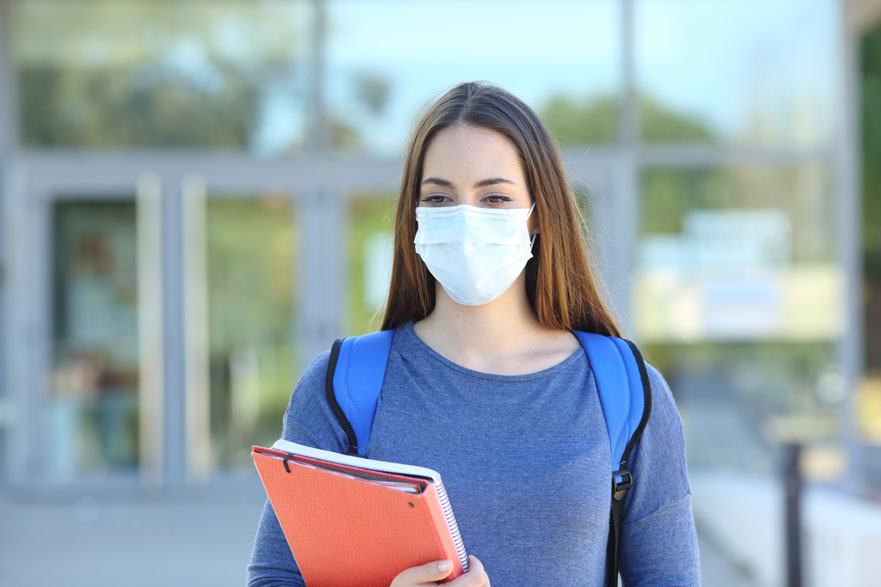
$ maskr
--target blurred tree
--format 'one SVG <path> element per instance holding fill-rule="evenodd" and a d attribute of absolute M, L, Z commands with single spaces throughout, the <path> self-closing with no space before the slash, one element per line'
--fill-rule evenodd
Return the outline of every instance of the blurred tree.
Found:
<path fill-rule="evenodd" d="M 393 225 L 396 197 L 393 193 L 382 197 L 358 196 L 349 200 L 349 214 L 350 224 L 348 236 L 348 273 L 347 301 L 348 319 L 347 332 L 354 334 L 366 333 L 379 328 L 382 317 L 368 298 L 366 273 L 369 263 L 368 256 L 371 252 L 367 246 L 372 236 L 383 235 L 393 238 Z"/>
<path fill-rule="evenodd" d="M 373 116 L 380 116 L 385 113 L 391 89 L 391 83 L 388 78 L 380 74 L 376 74 L 365 72 L 358 72 L 353 75 L 352 82 L 354 87 L 354 91 L 357 97 L 357 101 L 365 107 Z"/>
<path fill-rule="evenodd" d="M 881 102 L 881 24 L 863 38 L 861 55 L 862 129 L 862 236 L 863 267 L 865 284 L 864 329 L 866 340 L 866 369 L 881 373 L 881 333 L 877 327 L 881 322 L 881 110 L 878 106 Z"/>
<path fill-rule="evenodd" d="M 831 199 L 826 188 L 828 178 L 824 167 L 817 165 L 750 165 L 740 166 L 679 169 L 663 168 L 648 168 L 642 173 L 640 226 L 642 234 L 678 234 L 688 213 L 697 210 L 773 210 L 783 212 L 790 223 L 791 259 L 793 263 L 831 263 L 835 254 L 834 226 L 829 223 Z"/>
<path fill-rule="evenodd" d="M 540 116 L 559 143 L 565 146 L 615 142 L 617 138 L 618 119 L 619 115 L 618 100 L 616 96 L 598 96 L 581 99 L 576 99 L 563 95 L 553 95 L 540 109 Z"/>
<path fill-rule="evenodd" d="M 577 99 L 562 95 L 554 95 L 539 109 L 542 118 L 561 145 L 581 145 L 593 143 L 612 143 L 618 141 L 619 99 L 616 95 L 603 95 Z M 689 114 L 673 111 L 649 95 L 640 95 L 638 107 L 642 130 L 641 136 L 644 141 L 712 142 L 715 134 L 705 123 Z"/>
<path fill-rule="evenodd" d="M 178 146 L 247 147 L 259 125 L 263 97 L 270 92 L 286 92 L 296 102 L 298 78 L 306 34 L 299 4 L 204 2 L 179 3 L 94 0 L 78 3 L 42 0 L 15 4 L 14 45 L 22 104 L 22 139 L 25 145 L 90 147 Z"/>
<path fill-rule="evenodd" d="M 354 123 L 339 116 L 334 116 L 329 120 L 331 139 L 331 143 L 334 149 L 346 151 L 354 151 L 361 147 L 362 143 L 359 132 Z"/>
<path fill-rule="evenodd" d="M 243 147 L 248 145 L 259 116 L 259 92 L 234 78 L 225 81 L 222 88 L 207 90 L 185 76 L 168 71 L 140 70 L 122 67 L 91 70 L 84 68 L 27 67 L 20 70 L 19 81 L 26 104 L 23 110 L 23 141 L 26 145 L 94 147 L 175 146 Z"/>

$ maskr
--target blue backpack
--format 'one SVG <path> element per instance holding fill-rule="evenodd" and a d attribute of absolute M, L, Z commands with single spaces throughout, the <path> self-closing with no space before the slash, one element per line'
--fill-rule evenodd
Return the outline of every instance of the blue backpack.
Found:
<path fill-rule="evenodd" d="M 637 443 L 648 420 L 651 406 L 651 392 L 645 364 L 634 343 L 624 339 L 577 331 L 575 334 L 585 351 L 595 378 L 608 432 L 611 452 L 611 489 L 612 493 L 607 561 L 607 585 L 617 586 L 620 532 L 620 526 L 624 508 L 624 500 L 634 481 L 628 462 L 631 452 Z M 327 400 L 347 435 L 350 454 L 366 457 L 366 451 L 389 355 L 394 330 L 386 330 L 352 338 L 338 339 L 332 346 L 325 382 Z"/>

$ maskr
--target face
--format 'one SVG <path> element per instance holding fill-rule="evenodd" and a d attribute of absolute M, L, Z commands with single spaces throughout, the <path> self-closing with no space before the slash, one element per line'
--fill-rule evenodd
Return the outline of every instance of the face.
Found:
<path fill-rule="evenodd" d="M 431 140 L 425 153 L 418 206 L 429 207 L 454 206 L 463 204 L 487 208 L 530 208 L 533 202 L 517 150 L 511 141 L 501 134 L 485 128 L 462 125 L 454 125 L 441 131 Z M 536 215 L 532 214 L 529 219 L 529 231 L 533 234 Z"/>

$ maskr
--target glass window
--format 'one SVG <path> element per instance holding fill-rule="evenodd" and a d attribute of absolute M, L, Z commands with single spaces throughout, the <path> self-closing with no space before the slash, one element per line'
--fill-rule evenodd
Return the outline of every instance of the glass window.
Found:
<path fill-rule="evenodd" d="M 63 478 L 94 475 L 110 470 L 136 470 L 139 463 L 139 380 L 136 217 L 134 202 L 78 202 L 55 203 L 53 217 L 53 335 L 51 383 L 44 421 L 49 444 L 45 453 L 47 475 Z"/>
<path fill-rule="evenodd" d="M 404 2 L 399 0 L 373 1 L 334 0 L 328 1 L 327 91 L 334 143 L 337 148 L 395 153 L 402 151 L 416 115 L 425 104 L 457 83 L 482 79 L 500 84 L 538 110 L 562 144 L 577 144 L 615 141 L 617 121 L 618 56 L 620 52 L 619 13 L 616 3 L 608 0 L 588 2 L 553 0 L 541 3 L 505 0 Z M 364 22 L 381 23 L 381 26 L 364 26 Z"/>
<path fill-rule="evenodd" d="M 267 194 L 259 198 L 229 197 L 207 199 L 205 222 L 207 291 L 207 319 L 211 464 L 215 468 L 250 467 L 250 445 L 274 442 L 280 434 L 280 416 L 284 413 L 296 380 L 296 350 L 294 346 L 294 274 L 299 242 L 293 231 L 294 220 L 290 197 L 279 194 Z"/>
<path fill-rule="evenodd" d="M 832 0 L 748 0 L 707 2 L 703 0 L 636 0 L 635 49 L 643 140 L 650 141 L 688 141 L 769 146 L 816 146 L 831 141 L 840 107 L 838 70 L 839 57 L 840 3 Z"/>
<path fill-rule="evenodd" d="M 394 219 L 396 196 L 392 194 L 382 195 L 371 195 L 363 194 L 352 197 L 349 201 L 348 259 L 348 275 L 349 284 L 347 291 L 348 326 L 345 332 L 355 335 L 378 330 L 382 319 L 381 312 L 385 306 L 391 273 L 394 233 Z"/>
<path fill-rule="evenodd" d="M 835 213 L 828 169 L 821 165 L 780 166 L 762 165 L 681 170 L 645 169 L 641 181 L 641 230 L 636 297 L 637 320 L 642 337 L 656 340 L 751 339 L 831 340 L 842 334 L 842 271 L 836 266 Z"/>
<path fill-rule="evenodd" d="M 837 344 L 843 333 L 843 275 L 836 263 L 835 207 L 829 167 L 817 164 L 784 165 L 755 165 L 693 169 L 647 169 L 642 173 L 639 258 L 634 289 L 636 325 L 648 357 L 667 377 L 677 399 L 689 439 L 689 457 L 695 467 L 712 467 L 773 474 L 778 443 L 789 437 L 811 442 L 806 457 L 806 475 L 817 478 L 835 478 L 843 472 L 844 461 L 839 445 L 842 408 L 847 393 L 841 378 Z"/>
<path fill-rule="evenodd" d="M 676 399 L 688 441 L 689 466 L 694 470 L 720 470 L 776 476 L 779 468 L 779 444 L 787 440 L 796 440 L 807 443 L 803 472 L 807 477 L 820 480 L 838 479 L 844 472 L 845 462 L 841 444 L 841 421 L 846 392 L 840 380 L 835 342 L 770 340 L 766 341 L 707 341 L 690 343 L 662 342 L 643 345 L 646 359 L 664 374 Z"/>
<path fill-rule="evenodd" d="M 13 3 L 13 49 L 20 91 L 22 143 L 28 146 L 63 146 L 97 148 L 173 146 L 249 149 L 263 154 L 298 149 L 304 138 L 307 116 L 305 109 L 310 17 L 307 2 L 156 2 L 148 0 L 89 0 L 73 3 L 60 0 L 28 0 Z"/>

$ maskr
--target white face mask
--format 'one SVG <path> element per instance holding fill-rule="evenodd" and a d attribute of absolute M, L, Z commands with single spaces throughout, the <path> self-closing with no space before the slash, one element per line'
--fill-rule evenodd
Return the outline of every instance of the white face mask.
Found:
<path fill-rule="evenodd" d="M 416 207 L 418 228 L 414 241 L 416 252 L 420 255 L 430 272 L 454 301 L 460 304 L 474 306 L 489 303 L 506 291 L 519 275 L 532 255 L 532 246 L 527 227 L 527 220 L 534 207 L 527 209 L 482 208 L 466 205 L 447 207 Z"/>

